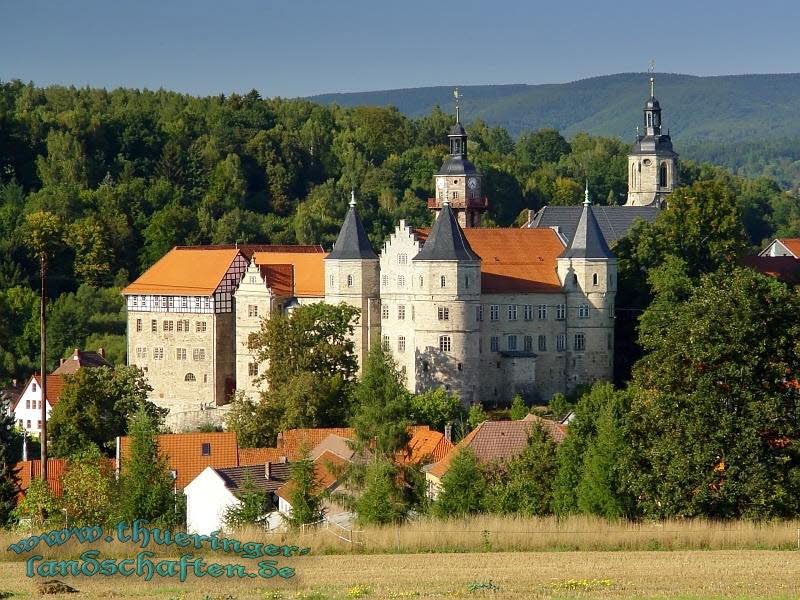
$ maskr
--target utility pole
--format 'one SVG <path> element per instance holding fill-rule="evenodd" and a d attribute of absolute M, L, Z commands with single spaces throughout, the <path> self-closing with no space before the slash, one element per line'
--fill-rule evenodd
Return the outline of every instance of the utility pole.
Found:
<path fill-rule="evenodd" d="M 41 402 L 41 426 L 40 430 L 41 464 L 41 472 L 42 478 L 46 486 L 48 481 L 47 442 L 47 352 L 46 325 L 46 283 L 47 261 L 46 253 L 42 252 L 40 259 L 41 293 L 40 300 L 40 366 L 41 380 L 40 384 L 42 401 Z"/>

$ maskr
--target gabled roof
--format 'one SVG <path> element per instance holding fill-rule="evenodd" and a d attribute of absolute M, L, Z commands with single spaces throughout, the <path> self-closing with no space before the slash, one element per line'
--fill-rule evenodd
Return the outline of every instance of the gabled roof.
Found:
<path fill-rule="evenodd" d="M 613 246 L 620 238 L 624 237 L 639 219 L 650 223 L 654 222 L 661 209 L 656 206 L 606 206 L 594 205 L 593 213 L 606 241 L 609 246 Z M 545 206 L 536 213 L 526 227 L 535 228 L 550 228 L 557 227 L 559 232 L 569 244 L 574 236 L 583 211 L 582 206 Z"/>
<path fill-rule="evenodd" d="M 519 455 L 527 445 L 529 431 L 534 423 L 539 423 L 551 436 L 556 443 L 562 442 L 566 434 L 566 428 L 561 424 L 532 415 L 528 415 L 525 419 L 513 421 L 485 421 L 480 424 L 441 460 L 432 466 L 428 472 L 437 477 L 442 477 L 447 471 L 454 457 L 462 448 L 469 447 L 474 453 L 479 463 L 487 463 L 507 461 Z"/>
<path fill-rule="evenodd" d="M 277 448 L 240 448 L 238 449 L 239 457 L 238 465 L 242 466 L 257 465 L 264 465 L 268 462 L 279 462 L 287 460 L 285 452 Z"/>
<path fill-rule="evenodd" d="M 100 352 L 90 351 L 82 351 L 76 348 L 71 356 L 63 361 L 58 368 L 53 371 L 54 375 L 72 374 L 81 368 L 106 367 L 113 367 L 113 364 L 108 361 Z"/>
<path fill-rule="evenodd" d="M 537 293 L 560 292 L 562 288 L 558 277 L 556 259 L 564 251 L 564 244 L 556 233 L 551 229 L 503 228 L 466 228 L 463 232 L 471 247 L 481 260 L 481 292 L 485 294 L 514 293 Z M 428 230 L 421 229 L 414 232 L 418 239 L 424 243 L 428 236 Z"/>
<path fill-rule="evenodd" d="M 294 291 L 294 266 L 291 264 L 268 264 L 259 266 L 260 273 L 266 285 L 272 292 L 275 296 L 292 296 Z"/>
<path fill-rule="evenodd" d="M 411 465 L 426 462 L 435 462 L 441 460 L 453 448 L 453 444 L 440 432 L 426 428 L 419 428 L 414 432 L 405 449 L 398 452 L 397 457 L 398 462 Z"/>
<path fill-rule="evenodd" d="M 421 251 L 412 259 L 415 261 L 479 261 L 480 257 L 472 249 L 449 204 L 445 203 L 442 207 Z"/>
<path fill-rule="evenodd" d="M 240 253 L 237 248 L 203 247 L 175 247 L 146 271 L 141 276 L 122 291 L 124 295 L 141 294 L 149 294 L 211 296 L 222 281 L 235 259 Z"/>
<path fill-rule="evenodd" d="M 773 255 L 772 249 L 776 246 L 781 246 L 791 255 L 796 258 L 800 258 L 800 238 L 775 238 L 758 256 L 769 256 Z M 783 252 L 782 250 L 778 250 L 778 252 Z"/>
<path fill-rule="evenodd" d="M 225 483 L 226 487 L 235 495 L 239 494 L 248 479 L 252 482 L 255 489 L 264 492 L 274 492 L 288 481 L 290 474 L 290 468 L 288 463 L 270 463 L 270 478 L 266 477 L 266 465 L 258 465 L 218 468 L 213 469 Z"/>
<path fill-rule="evenodd" d="M 314 460 L 314 473 L 318 491 L 330 489 L 338 481 L 338 477 L 335 471 L 343 465 L 347 463 L 345 459 L 329 451 L 325 451 Z M 291 496 L 296 486 L 294 481 L 290 480 L 276 490 L 277 495 L 288 502 L 291 502 Z"/>
<path fill-rule="evenodd" d="M 773 277 L 785 283 L 794 284 L 800 283 L 800 259 L 790 256 L 746 256 L 741 259 L 742 264 L 749 267 L 762 274 Z"/>
<path fill-rule="evenodd" d="M 326 257 L 327 260 L 348 259 L 376 259 L 378 258 L 369 240 L 359 216 L 353 203 L 351 203 L 344 220 L 333 249 L 330 254 Z"/>
<path fill-rule="evenodd" d="M 302 297 L 324 297 L 324 252 L 255 252 L 254 257 L 257 265 L 261 267 L 281 265 L 277 270 L 271 271 L 275 278 L 285 277 L 286 265 L 291 265 L 293 270 L 292 274 L 293 282 L 293 296 Z"/>
<path fill-rule="evenodd" d="M 305 445 L 310 452 L 318 445 L 330 435 L 334 435 L 348 439 L 352 439 L 356 436 L 353 428 L 300 428 L 288 430 L 279 434 L 277 442 L 277 448 L 285 453 L 288 459 L 292 461 L 299 459 L 301 455 L 301 448 Z"/>
<path fill-rule="evenodd" d="M 568 248 L 561 254 L 561 258 L 600 258 L 604 259 L 615 258 L 610 250 L 595 217 L 592 205 L 588 201 L 583 204 L 581 215 L 574 235 Z"/>
<path fill-rule="evenodd" d="M 59 400 L 65 384 L 65 381 L 62 375 L 48 375 L 46 380 L 47 384 L 47 402 L 52 409 L 55 406 Z M 16 399 L 16 401 L 12 407 L 12 411 L 15 411 L 24 394 L 25 391 L 33 380 L 41 389 L 41 376 L 36 374 L 29 380 L 24 389 L 22 394 Z"/>

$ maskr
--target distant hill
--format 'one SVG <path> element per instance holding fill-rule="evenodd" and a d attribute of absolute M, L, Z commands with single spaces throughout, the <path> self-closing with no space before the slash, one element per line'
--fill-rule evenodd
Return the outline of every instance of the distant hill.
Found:
<path fill-rule="evenodd" d="M 677 143 L 708 144 L 800 137 L 800 74 L 749 75 L 704 77 L 660 73 L 656 76 L 656 95 L 664 111 L 664 123 Z M 582 131 L 594 134 L 616 136 L 630 141 L 641 123 L 642 107 L 649 94 L 647 73 L 623 73 L 560 84 L 532 85 L 521 84 L 461 87 L 464 97 L 462 104 L 465 123 L 479 117 L 492 126 L 504 126 L 512 135 L 545 127 L 555 127 L 567 136 Z M 393 105 L 408 116 L 422 116 L 438 104 L 445 110 L 452 111 L 452 87 L 425 87 L 370 92 L 316 95 L 309 99 L 321 103 L 337 103 L 343 106 L 368 105 Z"/>

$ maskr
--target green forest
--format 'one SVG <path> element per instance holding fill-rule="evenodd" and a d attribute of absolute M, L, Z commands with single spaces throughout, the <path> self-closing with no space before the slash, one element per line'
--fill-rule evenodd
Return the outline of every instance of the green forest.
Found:
<path fill-rule="evenodd" d="M 425 201 L 433 192 L 433 177 L 447 152 L 446 133 L 454 117 L 437 107 L 418 117 L 407 117 L 396 108 L 327 106 L 303 99 L 264 99 L 255 90 L 245 95 L 194 97 L 167 91 L 46 87 L 12 81 L 0 83 L 0 383 L 29 376 L 38 365 L 38 263 L 32 251 L 26 218 L 39 210 L 53 213 L 63 225 L 63 243 L 49 263 L 49 362 L 52 367 L 75 347 L 104 349 L 115 364 L 125 363 L 124 316 L 120 289 L 175 245 L 236 243 L 321 244 L 329 249 L 338 231 L 352 188 L 372 241 L 378 248 L 400 218 L 419 226 L 431 222 Z M 528 209 L 580 203 L 586 179 L 594 202 L 604 204 L 625 202 L 627 144 L 615 138 L 579 133 L 563 136 L 553 128 L 516 131 L 516 137 L 475 117 L 467 123 L 470 156 L 484 176 L 484 191 L 490 202 L 488 226 L 514 226 L 526 220 Z M 775 235 L 800 235 L 798 196 L 784 190 L 787 179 L 763 165 L 744 169 L 758 179 L 730 174 L 753 162 L 744 153 L 740 164 L 682 162 L 681 181 L 684 186 L 707 180 L 722 186 L 735 201 L 751 250 Z"/>

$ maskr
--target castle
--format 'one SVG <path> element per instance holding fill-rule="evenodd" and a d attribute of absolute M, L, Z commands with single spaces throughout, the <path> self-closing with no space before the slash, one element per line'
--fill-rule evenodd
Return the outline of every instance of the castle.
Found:
<path fill-rule="evenodd" d="M 176 247 L 123 291 L 127 302 L 129 363 L 142 367 L 153 389 L 152 400 L 170 409 L 185 410 L 227 403 L 236 389 L 254 397 L 259 391 L 254 381 L 262 369 L 247 346 L 248 337 L 272 314 L 312 302 L 345 303 L 360 309 L 353 340 L 361 364 L 372 344 L 379 343 L 392 354 L 412 393 L 439 386 L 458 394 L 463 402 L 507 402 L 516 394 L 542 401 L 580 385 L 611 377 L 613 367 L 614 307 L 618 269 L 607 235 L 609 217 L 590 203 L 588 188 L 582 206 L 566 208 L 565 227 L 533 219 L 523 228 L 480 228 L 481 218 L 489 203 L 482 193 L 481 176 L 468 157 L 467 134 L 458 119 L 449 132 L 449 154 L 435 176 L 435 196 L 427 202 L 436 217 L 431 229 L 412 229 L 402 220 L 377 254 L 369 242 L 353 197 L 333 249 L 327 255 L 320 246 L 209 246 Z M 677 159 L 667 135 L 661 135 L 661 109 L 654 96 L 645 105 L 645 135 L 639 136 L 630 157 L 628 205 L 602 208 L 630 212 L 626 228 L 637 218 L 651 220 L 676 181 Z"/>

